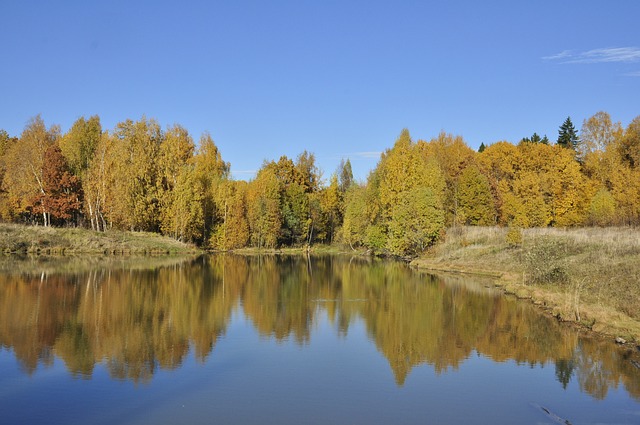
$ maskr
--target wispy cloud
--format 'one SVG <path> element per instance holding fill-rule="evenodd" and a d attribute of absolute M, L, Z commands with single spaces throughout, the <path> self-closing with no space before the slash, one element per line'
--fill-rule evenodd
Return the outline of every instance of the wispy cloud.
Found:
<path fill-rule="evenodd" d="M 568 58 L 572 56 L 572 52 L 569 50 L 566 50 L 554 55 L 544 57 L 541 59 L 548 60 L 558 60 Z"/>
<path fill-rule="evenodd" d="M 257 170 L 236 170 L 238 171 L 232 170 L 232 174 L 235 175 L 240 175 L 251 176 L 256 174 L 257 172 Z"/>
<path fill-rule="evenodd" d="M 627 77 L 640 77 L 640 71 L 634 71 L 636 72 L 631 72 L 624 74 L 623 75 Z"/>
<path fill-rule="evenodd" d="M 612 47 L 610 48 L 593 49 L 588 51 L 578 52 L 567 50 L 554 55 L 543 57 L 542 59 L 555 62 L 576 64 L 579 63 L 604 63 L 623 62 L 628 63 L 640 61 L 640 48 L 636 47 Z"/>
<path fill-rule="evenodd" d="M 377 151 L 365 151 L 361 152 L 356 152 L 346 155 L 360 158 L 369 159 L 375 159 L 379 158 L 382 153 L 383 152 Z"/>

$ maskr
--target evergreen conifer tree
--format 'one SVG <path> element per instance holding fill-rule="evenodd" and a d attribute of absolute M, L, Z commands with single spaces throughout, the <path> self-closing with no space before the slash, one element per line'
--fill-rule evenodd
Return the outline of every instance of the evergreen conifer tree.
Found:
<path fill-rule="evenodd" d="M 486 147 L 484 143 L 482 142 L 480 146 L 479 147 L 478 152 L 481 153 L 486 149 Z"/>
<path fill-rule="evenodd" d="M 573 124 L 569 116 L 567 118 L 561 126 L 560 126 L 558 139 L 557 140 L 557 144 L 561 146 L 566 148 L 570 148 L 576 150 L 579 139 L 577 133 Z"/>

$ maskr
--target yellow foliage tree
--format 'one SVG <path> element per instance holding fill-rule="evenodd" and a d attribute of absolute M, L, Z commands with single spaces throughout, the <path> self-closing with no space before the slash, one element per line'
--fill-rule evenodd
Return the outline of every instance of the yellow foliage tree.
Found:
<path fill-rule="evenodd" d="M 50 146 L 57 142 L 60 136 L 60 130 L 58 126 L 52 126 L 48 129 L 39 115 L 29 121 L 21 135 L 18 142 L 10 145 L 5 156 L 6 170 L 3 181 L 3 189 L 7 194 L 7 207 L 5 212 L 9 218 L 16 220 L 20 218 L 28 222 L 39 222 L 47 224 L 47 212 L 44 205 L 35 206 L 36 199 L 45 194 L 46 181 L 44 181 L 43 166 L 45 153 Z"/>
<path fill-rule="evenodd" d="M 282 217 L 280 207 L 280 184 L 276 175 L 270 168 L 263 168 L 258 173 L 255 179 L 249 183 L 247 191 L 247 217 L 249 222 L 250 232 L 250 240 L 252 245 L 259 248 L 276 248 L 282 221 Z"/>

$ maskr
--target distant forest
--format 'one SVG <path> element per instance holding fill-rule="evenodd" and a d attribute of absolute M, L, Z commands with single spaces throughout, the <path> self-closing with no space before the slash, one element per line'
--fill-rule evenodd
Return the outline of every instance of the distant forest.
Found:
<path fill-rule="evenodd" d="M 58 126 L 47 127 L 40 116 L 31 119 L 17 138 L 0 129 L 0 216 L 4 221 L 47 226 L 77 226 L 102 231 L 112 228 L 156 232 L 207 248 L 225 250 L 244 247 L 271 248 L 333 242 L 395 255 L 417 255 L 439 239 L 447 227 L 458 225 L 495 225 L 521 227 L 637 225 L 640 221 L 640 115 L 625 128 L 602 111 L 584 121 L 579 134 L 568 117 L 559 128 L 557 142 L 533 133 L 516 144 L 501 141 L 473 151 L 461 137 L 443 133 L 431 140 L 414 142 L 405 128 L 391 148 L 385 151 L 365 182 L 355 182 L 348 158 L 325 182 L 312 154 L 304 150 L 296 159 L 286 157 L 264 162 L 253 181 L 231 180 L 229 167 L 209 134 L 204 134 L 197 145 L 187 130 L 177 124 L 164 129 L 154 119 L 127 120 L 117 124 L 112 131 L 103 130 L 99 117 L 79 118 L 64 135 Z"/>

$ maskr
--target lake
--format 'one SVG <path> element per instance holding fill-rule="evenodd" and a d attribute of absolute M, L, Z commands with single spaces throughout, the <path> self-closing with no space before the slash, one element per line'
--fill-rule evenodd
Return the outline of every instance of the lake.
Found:
<path fill-rule="evenodd" d="M 4 260 L 0 280 L 0 424 L 516 424 L 640 424 L 640 360 L 638 351 L 583 335 L 544 314 L 530 304 L 503 295 L 487 281 L 469 277 L 428 275 L 398 262 L 350 256 L 256 256 L 220 255 L 185 259 L 46 259 Z"/>

